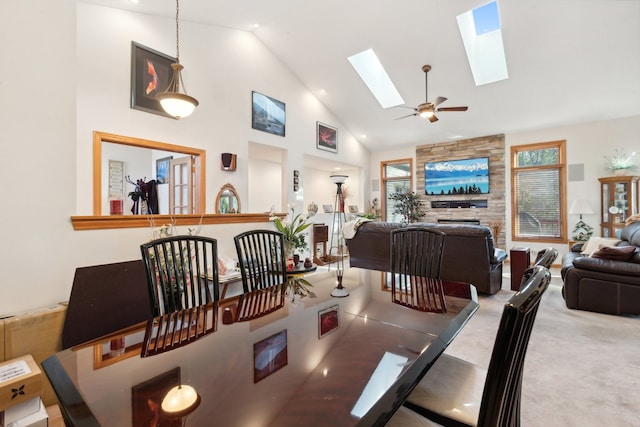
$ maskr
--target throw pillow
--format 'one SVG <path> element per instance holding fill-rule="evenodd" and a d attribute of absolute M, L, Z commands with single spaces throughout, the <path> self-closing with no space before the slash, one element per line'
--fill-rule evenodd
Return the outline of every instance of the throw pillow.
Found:
<path fill-rule="evenodd" d="M 581 254 L 583 255 L 590 256 L 599 249 L 600 245 L 609 246 L 614 246 L 620 242 L 620 239 L 612 238 L 594 237 L 590 237 L 588 241 L 584 245 Z"/>
<path fill-rule="evenodd" d="M 620 261 L 629 261 L 633 256 L 637 247 L 633 246 L 613 247 L 607 246 L 603 246 L 593 253 L 591 257 L 597 258 Z"/>

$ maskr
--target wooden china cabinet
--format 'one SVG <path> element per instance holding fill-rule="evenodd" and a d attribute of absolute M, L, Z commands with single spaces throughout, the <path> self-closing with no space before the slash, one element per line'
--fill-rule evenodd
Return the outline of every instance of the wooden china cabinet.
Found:
<path fill-rule="evenodd" d="M 619 238 L 621 231 L 625 224 L 625 220 L 630 216 L 639 213 L 638 198 L 638 188 L 640 176 L 613 176 L 609 177 L 598 178 L 601 184 L 601 233 L 602 237 L 615 237 Z"/>

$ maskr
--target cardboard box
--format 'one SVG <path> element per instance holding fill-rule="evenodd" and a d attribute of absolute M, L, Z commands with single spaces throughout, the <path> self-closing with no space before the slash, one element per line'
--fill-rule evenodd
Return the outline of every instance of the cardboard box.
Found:
<path fill-rule="evenodd" d="M 43 405 L 40 397 L 34 397 L 24 402 L 8 407 L 2 412 L 0 412 L 0 427 L 6 427 L 10 425 L 14 422 L 38 412 Z"/>
<path fill-rule="evenodd" d="M 41 397 L 43 389 L 42 373 L 39 367 L 31 355 L 26 355 L 4 362 L 0 366 L 0 411 L 4 411 L 7 408 L 25 402 L 34 397 Z"/>

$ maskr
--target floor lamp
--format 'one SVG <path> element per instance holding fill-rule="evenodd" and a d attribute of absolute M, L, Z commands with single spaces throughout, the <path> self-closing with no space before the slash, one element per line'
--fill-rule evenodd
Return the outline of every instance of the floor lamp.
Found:
<path fill-rule="evenodd" d="M 337 227 L 337 253 L 338 257 L 337 262 L 337 269 L 336 273 L 337 277 L 337 285 L 331 293 L 332 297 L 345 297 L 349 295 L 349 293 L 347 289 L 343 287 L 342 283 L 344 271 L 344 240 L 342 237 L 342 227 L 346 219 L 344 211 L 344 203 L 342 191 L 342 185 L 348 177 L 347 175 L 331 175 L 330 177 L 337 187 L 333 217 L 333 229 L 331 235 L 330 253 L 329 254 L 331 259 L 331 252 L 333 249 L 333 238 Z M 331 263 L 328 268 L 331 269 Z"/>

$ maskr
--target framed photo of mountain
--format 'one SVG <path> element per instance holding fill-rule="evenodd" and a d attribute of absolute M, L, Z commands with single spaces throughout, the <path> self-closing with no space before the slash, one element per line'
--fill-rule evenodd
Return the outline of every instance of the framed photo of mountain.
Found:
<path fill-rule="evenodd" d="M 286 105 L 282 102 L 257 92 L 253 90 L 252 95 L 252 128 L 284 137 L 286 125 Z"/>

